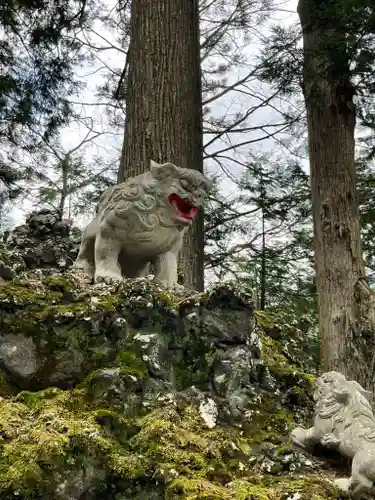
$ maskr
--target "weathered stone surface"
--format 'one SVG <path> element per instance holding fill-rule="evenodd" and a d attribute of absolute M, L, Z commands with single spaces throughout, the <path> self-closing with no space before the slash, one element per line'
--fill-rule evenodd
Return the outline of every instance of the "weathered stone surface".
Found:
<path fill-rule="evenodd" d="M 54 369 L 50 373 L 48 379 L 48 385 L 66 385 L 70 383 L 74 383 L 75 380 L 81 376 L 83 370 L 84 358 L 84 354 L 80 350 L 72 348 L 68 351 L 57 352 L 54 357 Z"/>
<path fill-rule="evenodd" d="M 33 376 L 37 373 L 39 364 L 36 347 L 32 338 L 19 334 L 6 333 L 0 336 L 0 367 L 5 370 L 21 383 Z"/>
<path fill-rule="evenodd" d="M 304 449 L 313 448 L 320 445 L 331 450 L 337 450 L 343 455 L 353 460 L 351 479 L 341 478 L 335 481 L 336 486 L 348 493 L 355 499 L 360 499 L 370 490 L 375 479 L 375 418 L 369 400 L 372 394 L 355 381 L 349 381 L 340 373 L 334 371 L 325 373 L 317 379 L 314 397 L 316 404 L 314 426 L 306 430 L 300 427 L 295 428 L 291 434 L 291 438 L 294 443 Z"/>
<path fill-rule="evenodd" d="M 171 163 L 159 164 L 151 160 L 149 170 L 135 177 L 128 178 L 123 182 L 108 188 L 100 197 L 95 217 L 85 229 L 82 235 L 82 242 L 75 266 L 94 278 L 95 282 L 104 282 L 108 284 L 121 281 L 123 277 L 143 277 L 149 273 L 149 267 L 152 263 L 156 278 L 170 285 L 177 285 L 178 274 L 177 269 L 178 257 L 184 234 L 191 224 L 213 184 L 210 180 L 197 170 L 189 168 L 181 168 Z"/>
<path fill-rule="evenodd" d="M 15 278 L 15 274 L 11 267 L 7 265 L 1 260 L 0 261 L 0 279 L 5 280 L 11 280 Z"/>

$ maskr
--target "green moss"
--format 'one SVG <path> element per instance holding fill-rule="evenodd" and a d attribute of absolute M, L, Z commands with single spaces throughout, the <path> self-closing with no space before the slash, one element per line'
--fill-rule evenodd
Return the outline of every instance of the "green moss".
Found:
<path fill-rule="evenodd" d="M 335 491 L 329 484 L 316 476 L 305 474 L 303 478 L 296 476 L 267 476 L 251 477 L 252 469 L 248 459 L 253 450 L 254 436 L 250 439 L 241 429 L 234 426 L 219 426 L 213 429 L 206 428 L 197 408 L 189 407 L 182 410 L 167 406 L 152 409 L 147 415 L 126 418 L 115 410 L 104 409 L 86 401 L 83 390 L 66 391 L 52 389 L 36 393 L 24 391 L 14 401 L 0 400 L 0 497 L 6 499 L 8 493 L 17 491 L 23 499 L 51 498 L 62 477 L 68 477 L 87 467 L 105 471 L 108 476 L 123 481 L 164 484 L 166 499 L 246 500 L 250 498 L 257 500 L 281 500 L 286 498 L 286 494 L 300 493 L 310 500 L 332 500 L 337 498 Z M 279 453 L 286 453 L 289 449 L 280 447 Z"/>
<path fill-rule="evenodd" d="M 4 306 L 9 305 L 9 307 L 13 305 L 21 306 L 30 305 L 35 305 L 37 306 L 46 304 L 47 300 L 43 290 L 40 291 L 29 288 L 27 286 L 19 285 L 10 282 L 3 285 L 0 289 L 0 301 Z M 54 293 L 48 298 L 58 298 L 59 294 Z"/>
<path fill-rule="evenodd" d="M 42 283 L 47 286 L 51 290 L 53 290 L 65 293 L 74 291 L 76 289 L 76 285 L 73 280 L 65 276 L 57 275 L 53 275 L 49 276 L 44 276 Z"/>
<path fill-rule="evenodd" d="M 47 303 L 36 312 L 35 311 L 35 316 L 40 320 L 55 320 L 59 318 L 63 319 L 64 318 L 70 319 L 75 317 L 78 318 L 85 316 L 89 317 L 92 312 L 89 306 L 86 302 L 80 301 L 82 302 L 66 303 Z"/>
<path fill-rule="evenodd" d="M 336 500 L 341 497 L 336 490 L 327 482 L 315 475 L 301 479 L 296 479 L 291 476 L 287 479 L 278 477 L 273 477 L 269 479 L 261 480 L 256 484 L 251 480 L 243 479 L 235 480 L 224 486 L 207 481 L 203 479 L 189 479 L 185 477 L 179 477 L 173 480 L 167 488 L 165 498 L 171 500 L 175 500 L 183 498 L 185 500 L 195 500 L 199 499 L 214 500 L 284 500 L 287 498 L 292 498 L 294 494 L 299 493 L 302 499 L 317 500 Z"/>
<path fill-rule="evenodd" d="M 248 500 L 249 497 L 253 500 L 280 500 L 293 496 L 298 493 L 301 495 L 300 499 L 319 500 L 335 500 L 340 498 L 340 496 L 334 487 L 316 474 L 311 474 L 310 476 L 306 475 L 301 479 L 291 475 L 287 477 L 274 476 L 264 476 L 256 478 L 251 478 L 247 480 L 237 480 L 232 483 L 232 487 L 235 492 L 235 500 Z"/>
<path fill-rule="evenodd" d="M 81 388 L 67 391 L 52 388 L 38 392 L 23 391 L 13 400 L 0 399 L 0 498 L 7 500 L 17 491 L 20 498 L 31 500 L 54 498 L 57 484 L 87 468 L 105 472 L 109 477 L 121 482 L 164 485 L 166 499 L 247 500 L 285 500 L 287 494 L 301 493 L 311 500 L 336 499 L 331 487 L 315 476 L 306 474 L 303 480 L 293 476 L 252 478 L 252 466 L 249 460 L 259 449 L 272 442 L 272 451 L 281 456 L 291 451 L 287 439 L 290 430 L 295 424 L 293 410 L 272 394 L 265 392 L 248 409 L 247 423 L 243 427 L 227 424 L 207 430 L 197 408 L 188 407 L 181 410 L 165 402 L 149 401 L 149 405 L 134 405 L 134 412 L 124 413 L 124 404 L 120 400 L 119 409 L 103 408 L 107 403 L 96 403 L 87 390 L 88 376 Z M 195 294 L 177 298 L 154 283 L 126 281 L 108 293 L 94 295 L 78 289 L 74 281 L 54 276 L 33 287 L 10 283 L 0 289 L 1 325 L 3 331 L 33 336 L 39 349 L 51 350 L 57 347 L 82 350 L 93 377 L 96 368 L 119 366 L 120 372 L 137 377 L 133 392 L 133 377 L 122 377 L 129 381 L 129 405 L 133 404 L 132 398 L 141 386 L 147 386 L 149 373 L 141 352 L 115 322 L 116 317 L 142 324 L 152 323 L 152 331 L 161 331 L 167 338 L 169 329 L 176 329 L 177 309 L 209 301 L 209 294 Z M 174 339 L 177 344 L 173 361 L 176 386 L 182 389 L 204 381 L 213 359 L 207 359 L 197 331 L 197 339 Z M 264 362 L 280 385 L 284 383 L 304 396 L 310 389 L 313 377 L 305 373 L 284 355 L 282 342 L 268 337 L 262 337 Z M 108 353 L 92 343 L 96 336 L 90 336 L 93 330 L 96 334 L 122 331 L 116 338 L 123 348 L 106 364 Z M 6 382 L 0 371 L 0 395 L 8 396 Z M 258 315 L 265 329 L 274 320 L 270 316 Z M 65 295 L 79 290 L 73 303 Z M 182 355 L 178 357 L 180 342 Z"/>
<path fill-rule="evenodd" d="M 278 330 L 279 332 L 278 323 L 278 319 L 277 315 L 271 312 L 267 311 L 259 310 L 255 310 L 254 312 L 254 316 L 257 322 L 261 328 L 265 331 L 273 331 Z"/>
<path fill-rule="evenodd" d="M 238 480 L 233 483 L 233 487 L 236 493 L 235 500 L 247 500 L 249 497 L 253 500 L 270 500 L 268 488 L 265 488 L 259 485 L 255 485 L 248 481 L 244 480 Z"/>
<path fill-rule="evenodd" d="M 291 443 L 284 443 L 284 444 L 279 446 L 277 449 L 277 456 L 281 456 L 286 455 L 293 452 L 294 450 L 293 445 L 292 447 Z"/>
<path fill-rule="evenodd" d="M 167 488 L 165 496 L 166 500 L 178 500 L 183 498 L 185 500 L 194 500 L 198 499 L 205 500 L 236 500 L 232 492 L 228 491 L 228 489 L 222 486 L 213 484 L 210 482 L 203 479 L 188 479 L 184 477 L 175 479 Z"/>
<path fill-rule="evenodd" d="M 63 394 L 63 391 L 57 388 L 51 387 L 41 391 L 36 392 L 28 391 L 22 391 L 16 396 L 15 401 L 22 403 L 31 409 L 36 408 L 47 399 L 51 399 L 55 397 L 59 394 Z"/>
<path fill-rule="evenodd" d="M 120 295 L 118 294 L 109 294 L 99 298 L 95 302 L 95 310 L 100 310 L 107 313 L 114 312 L 115 312 L 120 305 L 123 305 L 121 304 Z"/>
<path fill-rule="evenodd" d="M 172 309 L 177 309 L 178 307 L 178 302 L 175 297 L 174 295 L 169 292 L 165 291 L 166 292 L 159 292 L 155 294 L 155 298 L 158 304 L 160 304 Z"/>
<path fill-rule="evenodd" d="M 312 374 L 304 372 L 302 375 L 310 386 L 311 390 L 313 388 L 316 381 L 316 376 Z"/>
<path fill-rule="evenodd" d="M 52 289 L 46 290 L 41 283 L 34 285 L 25 286 L 20 284 L 9 283 L 0 288 L 0 306 L 2 310 L 1 324 L 3 333 L 20 334 L 30 336 L 36 341 L 36 345 L 48 343 L 50 348 L 58 346 L 75 348 L 84 346 L 87 339 L 87 334 L 90 324 L 86 321 L 77 321 L 80 312 L 83 316 L 87 309 L 85 302 L 65 304 L 60 302 L 65 300 L 60 287 L 74 286 L 68 279 L 53 276 L 45 279 L 50 283 L 54 283 Z"/>
<path fill-rule="evenodd" d="M 14 393 L 14 388 L 11 383 L 7 380 L 7 378 L 2 370 L 0 368 L 0 397 L 8 397 Z"/>
<path fill-rule="evenodd" d="M 129 349 L 123 349 L 118 352 L 117 359 L 117 363 L 121 366 L 122 371 L 136 376 L 142 378 L 146 377 L 148 374 L 148 369 L 146 364 L 143 360 L 140 355 L 133 351 Z"/>
<path fill-rule="evenodd" d="M 0 401 L 0 433 L 2 437 L 0 444 L 0 496 L 8 490 L 17 491 L 22 498 L 33 498 L 32 492 L 46 495 L 50 499 L 61 472 L 84 465 L 78 461 L 89 462 L 95 461 L 98 465 L 105 462 L 109 473 L 120 472 L 122 476 L 135 477 L 142 464 L 141 458 L 136 462 L 133 456 L 116 440 L 111 436 L 107 436 L 96 420 L 97 415 L 86 408 L 75 411 L 71 399 L 71 394 L 61 391 L 53 399 L 50 394 L 40 403 L 46 393 L 33 395 L 24 393 L 22 397 L 32 408 L 18 402 Z"/>
<path fill-rule="evenodd" d="M 280 401 L 271 394 L 267 392 L 263 391 L 260 395 L 256 402 L 249 406 L 248 411 L 248 418 L 243 427 L 244 433 L 251 442 L 259 444 L 265 442 L 270 442 L 274 444 L 281 444 L 285 441 L 294 424 L 294 416 L 291 410 L 289 410 L 281 405 Z"/>
<path fill-rule="evenodd" d="M 94 412 L 96 422 L 101 425 L 104 431 L 108 436 L 113 437 L 121 444 L 126 445 L 131 437 L 138 433 L 140 429 L 138 424 L 134 421 L 125 419 L 124 417 L 113 411 L 105 409 L 99 409 Z"/>
<path fill-rule="evenodd" d="M 269 337 L 263 337 L 262 340 L 262 357 L 266 365 L 271 373 L 275 373 L 280 375 L 284 374 L 288 374 L 296 372 L 297 367 L 292 364 L 285 356 L 281 351 L 280 347 L 280 343 L 276 340 Z"/>
<path fill-rule="evenodd" d="M 180 413 L 172 408 L 164 408 L 155 410 L 139 420 L 140 430 L 129 442 L 132 449 L 137 451 L 149 461 L 154 477 L 163 482 L 174 475 L 185 476 L 195 480 L 210 481 L 214 484 L 218 481 L 230 482 L 238 471 L 238 463 L 235 459 L 246 461 L 249 450 L 246 440 L 242 438 L 239 430 L 228 427 L 209 430 L 205 429 L 201 418 L 197 409 L 189 407 Z"/>
<path fill-rule="evenodd" d="M 262 338 L 262 359 L 269 370 L 278 380 L 283 379 L 291 388 L 299 385 L 306 391 L 311 391 L 315 380 L 314 375 L 302 371 L 300 367 L 295 364 L 283 354 L 283 345 L 281 341 L 266 336 Z"/>

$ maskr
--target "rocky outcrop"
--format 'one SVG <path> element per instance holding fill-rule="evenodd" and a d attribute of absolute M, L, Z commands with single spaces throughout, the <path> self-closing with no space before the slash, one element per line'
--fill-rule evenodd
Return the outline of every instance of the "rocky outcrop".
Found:
<path fill-rule="evenodd" d="M 120 285 L 90 284 L 84 275 L 67 271 L 61 275 L 47 269 L 37 272 L 24 270 L 18 277 L 0 285 L 0 499 L 50 500 L 196 500 L 329 500 L 340 498 L 332 483 L 335 473 L 332 462 L 306 455 L 292 448 L 288 437 L 291 429 L 306 422 L 313 408 L 311 393 L 314 371 L 305 337 L 290 321 L 255 310 L 250 297 L 233 287 L 219 287 L 204 294 L 172 292 L 151 279 L 124 280 Z"/>
<path fill-rule="evenodd" d="M 76 228 L 72 228 L 72 219 L 61 219 L 60 214 L 46 210 L 41 210 L 31 213 L 26 219 L 25 224 L 17 227 L 12 231 L 4 235 L 3 240 L 0 244 L 0 278 L 7 280 L 13 279 L 18 274 L 23 271 L 33 269 L 48 269 L 52 272 L 63 272 L 71 267 L 78 253 L 80 241 L 80 231 Z"/>

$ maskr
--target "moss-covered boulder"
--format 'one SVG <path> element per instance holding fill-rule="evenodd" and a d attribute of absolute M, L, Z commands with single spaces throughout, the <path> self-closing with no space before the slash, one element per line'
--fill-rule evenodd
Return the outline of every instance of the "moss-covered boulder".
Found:
<path fill-rule="evenodd" d="M 313 365 L 306 341 L 295 326 L 279 317 L 255 311 L 250 297 L 235 289 L 220 287 L 204 294 L 168 290 L 151 279 L 126 280 L 117 286 L 90 285 L 82 274 L 27 274 L 0 286 L 0 499 L 49 500 L 128 500 L 195 499 L 218 500 L 327 500 L 340 498 L 330 482 L 334 474 L 321 462 L 291 449 L 288 439 L 291 428 L 306 421 L 312 410 L 311 390 L 314 377 Z"/>

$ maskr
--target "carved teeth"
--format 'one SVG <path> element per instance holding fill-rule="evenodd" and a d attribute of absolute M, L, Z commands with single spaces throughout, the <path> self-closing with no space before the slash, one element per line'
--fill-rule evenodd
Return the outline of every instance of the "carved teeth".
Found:
<path fill-rule="evenodd" d="M 172 195 L 169 199 L 171 206 L 175 209 L 178 214 L 180 218 L 187 220 L 192 220 L 198 210 L 196 206 L 192 206 L 190 202 L 182 198 L 177 195 Z"/>

